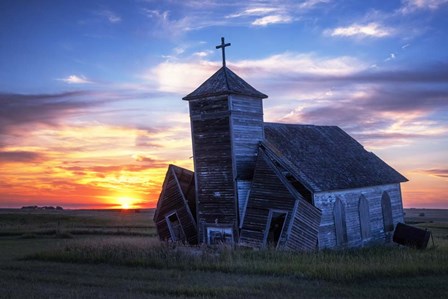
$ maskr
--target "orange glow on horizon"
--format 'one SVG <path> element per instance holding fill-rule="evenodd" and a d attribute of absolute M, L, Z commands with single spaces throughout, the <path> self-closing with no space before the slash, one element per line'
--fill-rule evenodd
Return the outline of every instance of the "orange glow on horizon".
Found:
<path fill-rule="evenodd" d="M 4 147 L 3 151 L 22 153 L 34 153 L 34 156 L 24 156 L 24 160 L 2 161 L 0 172 L 0 207 L 18 207 L 29 205 L 46 205 L 61 206 L 65 208 L 123 209 L 144 208 L 152 208 L 156 206 L 168 165 L 173 164 L 192 170 L 193 166 L 189 128 L 185 126 L 176 126 L 154 133 L 139 129 L 86 123 L 54 129 L 36 129 L 28 139 L 18 140 L 14 146 Z M 447 178 L 433 173 L 415 171 L 419 167 L 411 164 L 415 159 L 411 156 L 402 158 L 394 164 L 410 181 L 402 185 L 404 207 L 427 207 L 448 208 L 448 201 L 443 196 L 448 193 Z M 383 157 L 386 162 L 393 161 L 393 154 Z M 379 153 L 386 154 L 384 149 Z M 143 144 L 136 145 L 137 141 Z"/>

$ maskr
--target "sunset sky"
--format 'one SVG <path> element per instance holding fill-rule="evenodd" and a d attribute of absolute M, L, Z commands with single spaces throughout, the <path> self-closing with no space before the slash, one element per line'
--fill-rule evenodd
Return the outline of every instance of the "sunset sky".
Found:
<path fill-rule="evenodd" d="M 221 52 L 215 49 L 223 35 L 232 45 L 226 49 L 227 66 L 257 89 L 270 97 L 264 101 L 265 121 L 339 126 L 410 180 L 402 185 L 404 207 L 448 208 L 448 0 L 358 1 L 315 0 L 297 1 L 184 1 L 180 0 L 160 1 L 128 0 L 118 1 L 0 0 L 0 207 L 20 207 L 26 205 L 58 205 L 68 208 L 154 207 L 169 163 L 193 169 L 188 104 L 181 100 L 215 72 L 221 66 Z"/>

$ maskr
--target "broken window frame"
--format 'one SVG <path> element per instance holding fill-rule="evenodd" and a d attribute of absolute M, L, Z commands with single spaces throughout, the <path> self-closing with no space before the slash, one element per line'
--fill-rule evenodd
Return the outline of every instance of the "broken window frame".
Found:
<path fill-rule="evenodd" d="M 178 241 L 182 242 L 186 241 L 186 235 L 181 222 L 178 214 L 177 211 L 174 211 L 167 214 L 166 213 L 165 220 L 166 221 L 170 234 L 171 240 L 174 242 L 178 242 Z M 172 222 L 170 221 L 170 217 L 174 216 L 172 215 L 175 215 L 179 223 L 179 226 L 181 230 L 184 240 L 178 240 L 177 236 L 176 236 L 174 228 L 172 226 Z"/>
<path fill-rule="evenodd" d="M 229 225 L 210 224 L 206 226 L 206 241 L 207 245 L 212 245 L 210 246 L 223 244 L 224 245 L 234 245 L 234 236 L 233 227 Z M 217 242 L 211 239 L 212 235 L 217 232 L 221 234 L 222 235 L 221 239 L 222 240 Z"/>

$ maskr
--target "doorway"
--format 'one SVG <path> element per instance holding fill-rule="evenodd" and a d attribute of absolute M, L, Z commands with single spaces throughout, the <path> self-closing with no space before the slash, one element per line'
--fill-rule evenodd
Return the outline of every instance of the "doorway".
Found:
<path fill-rule="evenodd" d="M 267 233 L 265 237 L 265 243 L 267 247 L 273 248 L 277 248 L 285 225 L 287 214 L 287 212 L 281 211 L 275 211 L 271 210 L 269 214 L 268 220 Z"/>

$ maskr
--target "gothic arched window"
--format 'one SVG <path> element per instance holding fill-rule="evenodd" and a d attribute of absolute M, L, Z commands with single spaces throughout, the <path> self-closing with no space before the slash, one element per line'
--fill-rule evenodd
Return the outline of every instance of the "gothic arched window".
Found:
<path fill-rule="evenodd" d="M 333 211 L 334 217 L 335 228 L 336 238 L 337 245 L 339 246 L 343 245 L 347 243 L 347 232 L 345 214 L 345 209 L 344 205 L 338 197 L 335 202 Z"/>
<path fill-rule="evenodd" d="M 383 192 L 381 200 L 382 213 L 383 217 L 384 230 L 385 232 L 389 232 L 394 230 L 391 201 L 389 196 L 387 192 Z"/>
<path fill-rule="evenodd" d="M 359 200 L 359 204 L 358 208 L 360 225 L 361 239 L 363 240 L 367 239 L 371 236 L 370 225 L 370 216 L 369 205 L 368 201 L 365 197 L 364 195 L 361 195 Z"/>

